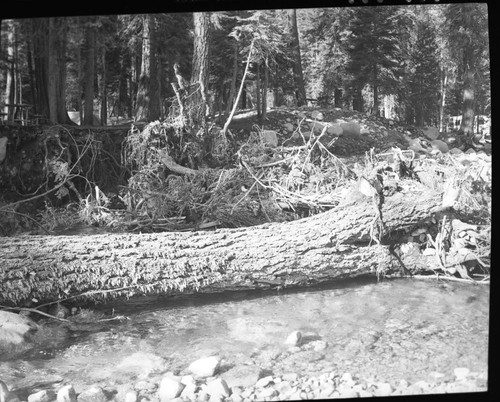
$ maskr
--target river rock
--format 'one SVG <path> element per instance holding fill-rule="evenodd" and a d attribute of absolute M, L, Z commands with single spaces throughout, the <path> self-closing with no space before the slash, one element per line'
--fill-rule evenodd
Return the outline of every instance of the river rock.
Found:
<path fill-rule="evenodd" d="M 323 113 L 315 110 L 311 114 L 311 118 L 316 120 L 320 120 L 320 121 L 324 120 L 324 116 Z"/>
<path fill-rule="evenodd" d="M 212 396 L 221 396 L 226 397 L 230 395 L 231 394 L 230 389 L 228 385 L 224 379 L 218 378 L 214 380 L 207 384 L 206 392 L 207 392 Z"/>
<path fill-rule="evenodd" d="M 28 396 L 28 402 L 50 402 L 56 399 L 56 395 L 54 391 L 50 390 L 43 390 Z"/>
<path fill-rule="evenodd" d="M 343 131 L 343 135 L 348 136 L 360 136 L 361 132 L 360 133 L 361 128 L 360 125 L 354 122 L 347 122 L 345 123 L 341 123 L 340 126 L 342 127 Z"/>
<path fill-rule="evenodd" d="M 138 375 L 147 375 L 153 372 L 160 372 L 166 370 L 166 363 L 164 359 L 152 353 L 142 352 L 138 352 L 126 357 L 118 364 L 117 369 L 123 372 L 132 373 Z"/>
<path fill-rule="evenodd" d="M 140 399 L 138 399 L 138 395 L 136 391 L 131 390 L 126 393 L 124 398 L 124 402 L 136 402 Z"/>
<path fill-rule="evenodd" d="M 179 381 L 167 376 L 162 378 L 158 391 L 158 396 L 161 402 L 166 402 L 178 397 L 186 386 Z"/>
<path fill-rule="evenodd" d="M 285 123 L 283 126 L 284 129 L 288 132 L 293 132 L 294 130 L 294 125 L 291 123 Z"/>
<path fill-rule="evenodd" d="M 10 392 L 7 386 L 4 382 L 0 380 L 0 402 L 5 402 L 9 400 L 10 400 Z"/>
<path fill-rule="evenodd" d="M 423 133 L 428 139 L 432 140 L 436 140 L 439 136 L 439 129 L 435 127 L 425 127 L 427 128 L 423 129 Z"/>
<path fill-rule="evenodd" d="M 261 137 L 264 144 L 268 145 L 273 148 L 278 146 L 278 139 L 277 132 L 273 130 L 263 130 L 261 134 Z"/>
<path fill-rule="evenodd" d="M 291 383 L 296 382 L 298 378 L 298 374 L 293 372 L 291 373 L 285 373 L 282 375 L 282 379 Z"/>
<path fill-rule="evenodd" d="M 468 368 L 461 367 L 459 368 L 455 368 L 454 370 L 454 374 L 457 380 L 464 380 L 469 375 L 470 371 Z"/>
<path fill-rule="evenodd" d="M 76 402 L 77 398 L 76 397 L 76 393 L 74 387 L 71 385 L 67 385 L 63 387 L 57 392 L 57 402 Z"/>
<path fill-rule="evenodd" d="M 196 400 L 196 393 L 197 387 L 195 383 L 191 383 L 185 384 L 185 386 L 180 395 L 181 398 L 186 399 L 192 400 Z"/>
<path fill-rule="evenodd" d="M 22 346 L 30 342 L 32 336 L 38 328 L 37 324 L 27 317 L 15 313 L 4 311 L 0 311 L 0 355 L 6 354 L 16 346 Z"/>
<path fill-rule="evenodd" d="M 391 384 L 387 383 L 379 383 L 378 382 L 377 387 L 374 393 L 375 396 L 388 396 L 392 394 L 393 390 Z"/>
<path fill-rule="evenodd" d="M 301 345 L 302 335 L 300 331 L 294 331 L 286 338 L 285 343 L 286 345 L 295 346 Z"/>
<path fill-rule="evenodd" d="M 220 364 L 220 358 L 215 356 L 209 356 L 211 357 L 202 358 L 197 360 L 193 362 L 189 365 L 188 370 L 195 375 L 199 377 L 209 377 L 214 375 Z"/>
<path fill-rule="evenodd" d="M 241 387 L 246 388 L 254 385 L 261 377 L 263 372 L 261 368 L 255 365 L 239 365 L 232 368 L 223 374 L 223 377 L 231 388 L 236 387 Z"/>
<path fill-rule="evenodd" d="M 255 388 L 263 388 L 267 386 L 273 382 L 273 376 L 267 376 L 258 380 L 255 384 Z"/>
<path fill-rule="evenodd" d="M 78 402 L 107 402 L 107 398 L 106 395 L 101 387 L 97 386 L 94 386 L 84 391 L 78 395 Z M 27 401 L 30 402 L 32 401 Z"/>

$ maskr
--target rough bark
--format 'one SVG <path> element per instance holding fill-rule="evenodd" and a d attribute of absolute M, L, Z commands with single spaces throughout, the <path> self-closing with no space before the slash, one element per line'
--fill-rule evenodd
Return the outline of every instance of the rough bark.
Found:
<path fill-rule="evenodd" d="M 222 229 L 211 232 L 192 232 L 148 234 L 109 234 L 76 237 L 64 236 L 44 236 L 0 238 L 0 304 L 19 305 L 29 304 L 35 299 L 39 302 L 53 301 L 91 291 L 108 291 L 114 297 L 160 293 L 170 295 L 194 292 L 214 292 L 226 290 L 252 289 L 271 286 L 296 286 L 384 271 L 390 273 L 401 268 L 402 258 L 393 254 L 390 247 L 371 242 L 370 228 L 377 214 L 372 198 L 357 192 L 331 211 L 294 222 L 266 224 L 252 228 Z M 381 212 L 385 226 L 386 239 L 397 230 L 409 229 L 430 216 L 433 210 L 441 204 L 441 196 L 420 185 L 413 185 L 385 200 Z M 87 299 L 97 296 L 92 294 L 82 298 Z"/>
<path fill-rule="evenodd" d="M 85 102 L 84 106 L 83 125 L 88 126 L 92 126 L 94 121 L 93 117 L 94 113 L 94 91 L 95 69 L 95 58 L 96 36 L 95 27 L 91 26 L 86 27 L 85 43 L 86 41 L 85 58 L 84 85 L 84 96 Z M 91 20 L 88 22 L 92 22 L 92 18 Z"/>
<path fill-rule="evenodd" d="M 15 104 L 15 76 L 14 72 L 15 66 L 14 49 L 15 43 L 14 45 L 15 27 L 13 21 L 6 21 L 7 38 L 6 45 L 6 66 L 7 64 L 6 73 L 5 85 L 4 100 L 4 104 Z M 15 109 L 12 107 L 4 106 L 4 113 L 6 113 L 6 119 L 13 122 Z"/>
<path fill-rule="evenodd" d="M 208 95 L 209 73 L 209 58 L 210 50 L 211 30 L 210 13 L 207 12 L 193 13 L 194 25 L 194 48 L 192 66 L 191 83 L 197 90 L 189 99 L 189 103 L 190 109 L 189 113 L 191 121 L 194 127 L 205 127 L 206 119 L 209 114 Z"/>
<path fill-rule="evenodd" d="M 473 136 L 474 129 L 473 125 L 475 112 L 474 113 L 475 101 L 475 80 L 474 76 L 475 72 L 474 50 L 470 47 L 473 45 L 469 45 L 464 51 L 464 64 L 465 68 L 464 75 L 463 104 L 462 124 L 461 122 L 460 132 L 469 137 Z"/>
<path fill-rule="evenodd" d="M 297 23 L 296 10 L 294 9 L 287 10 L 289 27 L 290 41 L 292 63 L 292 67 L 294 79 L 295 93 L 296 91 L 297 106 L 302 106 L 307 103 L 306 98 L 305 86 L 304 83 L 302 66 Z"/>

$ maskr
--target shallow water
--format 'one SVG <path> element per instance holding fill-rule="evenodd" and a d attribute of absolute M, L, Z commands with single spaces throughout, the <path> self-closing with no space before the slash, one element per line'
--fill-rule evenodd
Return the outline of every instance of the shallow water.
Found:
<path fill-rule="evenodd" d="M 72 383 L 78 392 L 93 384 L 122 384 L 140 379 L 140 373 L 124 371 L 122 361 L 136 352 L 150 353 L 165 359 L 165 369 L 176 372 L 185 369 L 194 359 L 213 354 L 220 355 L 227 366 L 252 362 L 277 375 L 287 372 L 310 375 L 328 371 L 348 372 L 357 377 L 395 381 L 403 378 L 410 382 L 425 379 L 433 371 L 449 375 L 457 367 L 466 367 L 475 372 L 487 371 L 489 310 L 489 287 L 443 282 L 411 280 L 371 281 L 359 280 L 297 292 L 225 295 L 194 297 L 178 300 L 150 300 L 115 307 L 115 314 L 127 315 L 129 320 L 96 325 L 63 336 L 64 340 L 53 339 L 51 343 L 29 353 L 18 359 L 0 363 L 0 378 L 12 388 L 31 388 L 37 384 L 59 386 L 63 383 Z M 327 348 L 319 351 L 309 350 L 290 352 L 283 341 L 295 329 L 301 332 L 305 343 L 321 340 L 327 342 Z"/>

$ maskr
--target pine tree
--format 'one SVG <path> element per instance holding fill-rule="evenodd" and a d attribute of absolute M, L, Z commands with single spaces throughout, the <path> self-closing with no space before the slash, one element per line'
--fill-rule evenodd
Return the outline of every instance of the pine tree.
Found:
<path fill-rule="evenodd" d="M 351 21 L 348 52 L 350 56 L 346 71 L 352 75 L 351 86 L 358 98 L 361 90 L 367 83 L 372 87 L 374 101 L 372 113 L 378 115 L 380 93 L 394 93 L 403 74 L 402 58 L 398 28 L 401 23 L 402 9 L 397 7 L 385 6 L 381 7 L 365 7 L 357 8 Z M 358 111 L 361 105 L 357 104 Z"/>
<path fill-rule="evenodd" d="M 409 109 L 412 111 L 413 119 L 412 123 L 423 126 L 437 121 L 437 113 L 439 109 L 440 72 L 439 68 L 438 51 L 434 29 L 432 24 L 429 18 L 425 18 L 415 23 L 416 34 L 415 43 L 409 62 L 411 71 L 408 75 L 408 87 Z"/>

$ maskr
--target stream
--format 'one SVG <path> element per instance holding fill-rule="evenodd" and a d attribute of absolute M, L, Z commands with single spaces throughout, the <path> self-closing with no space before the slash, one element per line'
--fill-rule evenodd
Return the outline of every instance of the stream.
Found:
<path fill-rule="evenodd" d="M 0 378 L 12 389 L 23 390 L 27 393 L 49 387 L 56 389 L 64 384 L 73 384 L 77 393 L 93 385 L 116 386 L 134 383 L 155 374 L 167 371 L 184 374 L 190 363 L 204 356 L 217 355 L 222 359 L 221 374 L 232 367 L 245 364 L 257 365 L 270 375 L 278 376 L 287 373 L 296 373 L 300 376 L 312 376 L 327 372 L 348 373 L 357 378 L 383 381 L 395 384 L 403 378 L 410 383 L 435 377 L 452 378 L 454 368 L 463 367 L 486 377 L 488 366 L 489 286 L 440 281 L 402 279 L 377 282 L 370 279 L 359 279 L 297 291 L 274 291 L 194 296 L 175 299 L 146 298 L 123 304 L 110 304 L 96 308 L 106 313 L 127 316 L 127 320 L 92 323 L 64 329 L 54 323 L 50 337 L 20 357 L 0 363 Z M 293 348 L 283 342 L 292 331 L 301 331 L 303 347 Z"/>

